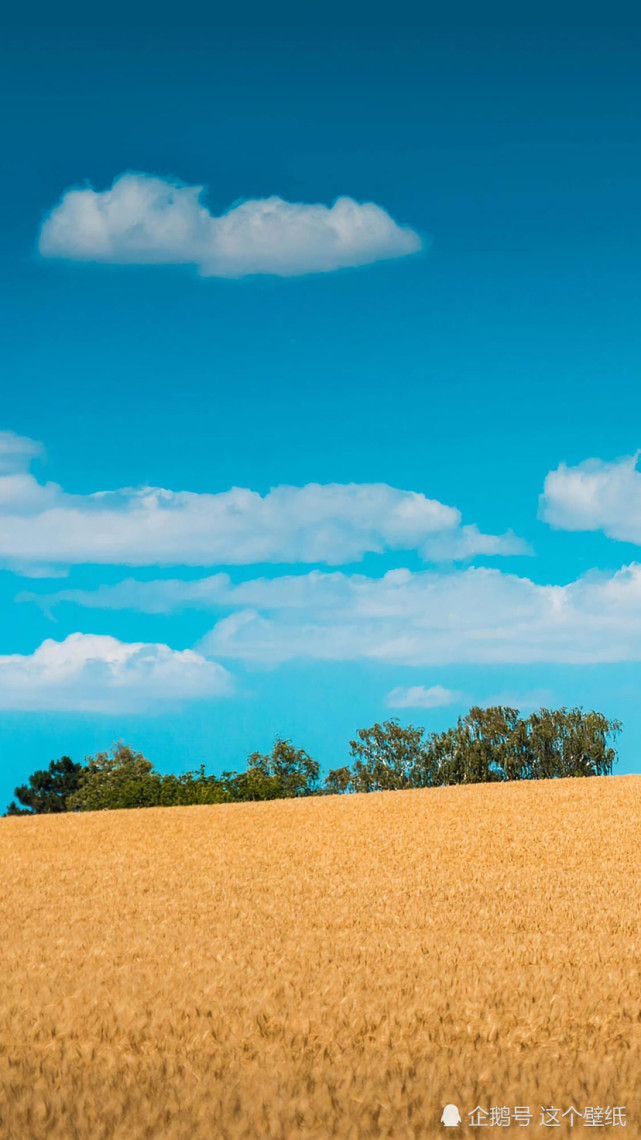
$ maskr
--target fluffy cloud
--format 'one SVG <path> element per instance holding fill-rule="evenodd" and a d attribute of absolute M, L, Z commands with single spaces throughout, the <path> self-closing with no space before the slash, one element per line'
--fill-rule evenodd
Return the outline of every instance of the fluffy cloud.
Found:
<path fill-rule="evenodd" d="M 461 558 L 477 553 L 510 554 L 527 552 L 527 547 L 511 533 L 499 536 L 481 534 L 475 526 L 463 526 L 460 511 L 416 492 L 396 489 L 384 484 L 309 484 L 303 487 L 280 486 L 263 495 L 239 487 L 211 495 L 149 487 L 98 492 L 87 495 L 66 494 L 56 483 L 42 484 L 18 465 L 27 462 L 29 441 L 21 441 L 22 450 L 9 443 L 6 454 L 15 458 L 14 466 L 0 473 L 0 564 L 23 571 L 43 563 L 50 566 L 84 563 L 133 565 L 180 565 L 247 564 L 259 562 L 321 563 L 338 565 L 361 559 L 365 554 L 393 550 L 416 550 L 427 560 Z"/>
<path fill-rule="evenodd" d="M 44 450 L 41 444 L 28 438 L 20 436 L 10 431 L 0 431 L 0 474 L 16 474 L 28 469 L 33 459 L 37 458 L 43 455 Z"/>
<path fill-rule="evenodd" d="M 231 691 L 231 676 L 222 666 L 191 650 L 176 651 L 163 644 L 124 643 L 112 637 L 74 633 L 62 641 L 46 640 L 30 655 L 0 655 L 0 709 L 111 712 L 132 712 L 164 708 L 171 702 L 224 696 Z"/>
<path fill-rule="evenodd" d="M 187 605 L 221 610 L 221 617 L 196 649 L 207 657 L 242 660 L 250 665 L 271 666 L 294 659 L 368 661 L 411 666 L 432 666 L 456 664 L 553 662 L 579 664 L 641 660 L 641 564 L 633 563 L 612 574 L 590 573 L 566 585 L 539 585 L 527 578 L 484 567 L 449 572 L 393 570 L 378 579 L 358 574 L 320 572 L 255 579 L 234 585 L 225 573 L 187 584 L 176 580 L 141 583 L 130 580 L 95 592 L 63 591 L 37 600 L 48 607 L 62 598 L 80 605 L 140 609 L 163 613 Z"/>
<path fill-rule="evenodd" d="M 194 264 L 203 276 L 238 277 L 256 273 L 288 276 L 337 270 L 414 253 L 421 249 L 421 238 L 410 228 L 398 225 L 385 210 L 373 203 L 359 203 L 347 197 L 338 198 L 333 205 L 290 203 L 277 197 L 244 201 L 215 217 L 201 201 L 204 188 L 141 173 L 126 173 L 117 177 L 110 189 L 98 192 L 88 187 L 68 190 L 46 219 L 40 232 L 39 249 L 42 256 L 87 261 L 150 264 Z"/>
<path fill-rule="evenodd" d="M 421 685 L 407 687 L 401 686 L 394 688 L 387 694 L 386 703 L 390 708 L 415 708 L 432 709 L 446 706 L 460 702 L 462 694 L 439 685 L 428 687 Z"/>
<path fill-rule="evenodd" d="M 378 579 L 340 574 L 314 574 L 292 582 L 293 605 L 284 600 L 285 581 L 254 583 L 253 604 L 221 619 L 199 647 L 205 654 L 260 663 L 276 663 L 296 658 L 356 660 L 365 659 L 404 665 L 445 665 L 459 663 L 517 663 L 540 662 L 591 663 L 641 659 L 641 565 L 633 564 L 612 575 L 589 574 L 565 586 L 538 585 L 526 578 L 477 567 L 453 573 L 393 571 Z"/>
<path fill-rule="evenodd" d="M 563 464 L 547 475 L 540 503 L 540 516 L 553 527 L 570 531 L 602 530 L 610 537 L 641 545 L 641 474 L 637 468 L 638 454 L 608 463 L 599 459 L 589 459 L 573 467 Z"/>

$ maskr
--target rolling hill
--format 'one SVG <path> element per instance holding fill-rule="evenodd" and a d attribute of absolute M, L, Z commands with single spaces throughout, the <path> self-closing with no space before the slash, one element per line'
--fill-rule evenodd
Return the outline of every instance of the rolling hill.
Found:
<path fill-rule="evenodd" d="M 437 1135 L 479 1135 L 469 1114 L 479 1105 L 506 1135 L 526 1135 L 513 1110 L 530 1107 L 532 1130 L 543 1136 L 542 1109 L 557 1110 L 562 1133 L 570 1129 L 569 1107 L 603 1111 L 598 1133 L 620 1135 L 612 1110 L 624 1107 L 628 1139 L 641 1135 L 641 776 L 475 786 L 248 804 L 0 819 L 1 942 L 0 947 L 0 1135 L 6 1140 L 235 1140 L 314 1138 L 414 1140 Z M 444 1104 L 457 1104 L 463 1123 L 450 1132 L 439 1123 Z M 575 1120 L 581 1133 L 590 1115 Z"/>

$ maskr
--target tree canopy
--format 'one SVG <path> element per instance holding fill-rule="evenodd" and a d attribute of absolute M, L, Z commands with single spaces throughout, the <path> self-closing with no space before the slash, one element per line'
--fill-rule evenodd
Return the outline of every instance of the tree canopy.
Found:
<path fill-rule="evenodd" d="M 605 775 L 611 773 L 617 755 L 610 743 L 621 729 L 620 723 L 596 712 L 584 712 L 578 708 L 551 710 L 543 708 L 523 719 L 513 707 L 497 706 L 488 708 L 474 707 L 451 728 L 439 733 L 425 734 L 423 727 L 403 726 L 394 718 L 358 732 L 357 739 L 349 742 L 353 765 L 331 771 L 326 781 L 327 790 L 332 792 L 389 790 L 512 780 Z"/>
<path fill-rule="evenodd" d="M 12 801 L 7 810 L 7 815 L 21 815 L 59 813 L 68 810 L 68 801 L 71 795 L 77 791 L 84 771 L 83 764 L 73 762 L 70 757 L 64 756 L 57 760 L 51 761 L 48 768 L 35 771 L 28 779 L 28 784 L 16 787 L 14 793 L 21 806 Z"/>
<path fill-rule="evenodd" d="M 66 755 L 32 774 L 27 783 L 14 789 L 20 808 L 13 800 L 5 814 L 14 815 L 194 804 L 210 804 L 303 797 L 313 795 L 397 790 L 483 782 L 610 775 L 617 756 L 612 743 L 622 726 L 598 712 L 585 712 L 580 708 L 540 709 L 524 719 L 517 710 L 506 706 L 474 707 L 451 728 L 437 734 L 412 725 L 402 726 L 396 717 L 360 730 L 349 744 L 351 763 L 331 770 L 321 785 L 319 765 L 304 749 L 295 746 L 291 740 L 277 737 L 270 752 L 249 754 L 244 772 L 225 771 L 219 776 L 207 775 L 203 765 L 180 775 L 159 773 L 145 756 L 122 742 L 77 764 Z"/>

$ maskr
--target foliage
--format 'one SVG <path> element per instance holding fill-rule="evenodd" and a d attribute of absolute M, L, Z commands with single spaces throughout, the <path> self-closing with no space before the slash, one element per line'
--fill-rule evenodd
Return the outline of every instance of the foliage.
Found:
<path fill-rule="evenodd" d="M 423 728 L 402 727 L 397 719 L 393 718 L 381 724 L 375 723 L 371 728 L 358 730 L 358 739 L 350 741 L 350 752 L 354 762 L 351 774 L 350 786 L 352 790 L 365 792 L 396 789 L 420 786 L 419 774 L 424 764 Z"/>
<path fill-rule="evenodd" d="M 610 737 L 616 738 L 622 727 L 619 721 L 608 721 L 602 714 L 595 712 L 584 713 L 579 708 L 554 710 L 542 709 L 532 714 L 525 723 L 526 727 L 519 778 L 548 778 L 554 776 L 577 777 L 610 775 L 617 758 L 615 750 L 608 742 Z"/>
<path fill-rule="evenodd" d="M 403 726 L 394 718 L 360 731 L 350 743 L 351 764 L 331 770 L 321 787 L 318 764 L 303 748 L 297 748 L 290 740 L 277 737 L 270 753 L 251 753 L 244 772 L 226 771 L 220 776 L 207 775 L 203 766 L 180 775 L 158 773 L 143 754 L 122 743 L 86 759 L 84 766 L 64 757 L 29 777 L 29 783 L 14 790 L 21 807 L 12 802 L 7 811 L 9 815 L 53 812 L 274 800 L 322 794 L 338 794 L 515 780 L 610 775 L 617 756 L 610 742 L 620 732 L 621 724 L 596 712 L 585 712 L 578 708 L 551 710 L 543 708 L 523 719 L 515 708 L 498 706 L 489 708 L 473 707 L 452 729 L 426 735 L 423 727 Z"/>
<path fill-rule="evenodd" d="M 197 771 L 189 771 L 179 776 L 171 774 L 161 776 L 160 805 L 165 806 L 203 804 L 215 804 L 229 801 L 229 796 L 223 782 L 212 775 L 206 776 L 204 765 L 201 765 Z"/>
<path fill-rule="evenodd" d="M 324 782 L 323 791 L 326 794 L 342 794 L 350 790 L 351 778 L 351 772 L 349 766 L 341 766 L 343 767 L 331 770 Z"/>
<path fill-rule="evenodd" d="M 230 799 L 239 801 L 293 798 L 314 794 L 318 788 L 319 766 L 305 750 L 295 747 L 289 739 L 285 740 L 277 737 L 270 754 L 253 753 L 249 756 L 247 770 L 242 773 L 224 773 L 223 778 Z"/>
<path fill-rule="evenodd" d="M 79 789 L 83 767 L 80 763 L 74 763 L 67 755 L 57 760 L 51 761 L 47 769 L 38 770 L 29 776 L 28 783 L 15 788 L 14 794 L 22 807 L 18 807 L 14 801 L 8 806 L 7 815 L 25 815 L 59 813 L 67 810 L 69 797 Z"/>
<path fill-rule="evenodd" d="M 161 802 L 161 777 L 153 769 L 152 763 L 141 754 L 122 743 L 112 746 L 111 752 L 98 752 L 95 757 L 87 758 L 79 789 L 69 800 L 69 808 L 85 811 L 111 809 L 156 806 Z"/>
<path fill-rule="evenodd" d="M 224 772 L 220 778 L 206 774 L 204 766 L 179 776 L 171 774 L 163 775 L 155 771 L 151 762 L 141 753 L 122 743 L 113 746 L 111 752 L 102 752 L 87 758 L 84 766 L 78 765 L 80 775 L 76 790 L 68 798 L 68 807 L 72 810 L 93 811 L 97 810 L 267 800 L 313 795 L 318 789 L 319 767 L 306 751 L 295 747 L 290 740 L 277 738 L 269 754 L 250 754 L 245 772 Z"/>
<path fill-rule="evenodd" d="M 585 713 L 579 708 L 552 710 L 542 708 L 524 720 L 514 708 L 497 706 L 489 708 L 472 707 L 466 716 L 459 718 L 455 728 L 426 735 L 422 727 L 401 726 L 396 718 L 360 731 L 350 745 L 353 767 L 332 770 L 324 784 L 327 792 L 388 790 L 510 780 L 609 775 L 616 760 L 616 752 L 609 742 L 621 729 L 620 723 L 596 712 Z"/>

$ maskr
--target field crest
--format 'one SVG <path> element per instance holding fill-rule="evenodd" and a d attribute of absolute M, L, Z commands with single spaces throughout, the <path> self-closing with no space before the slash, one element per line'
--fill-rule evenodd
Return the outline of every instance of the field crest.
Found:
<path fill-rule="evenodd" d="M 475 1107 L 530 1105 L 537 1132 L 541 1105 L 626 1105 L 629 1139 L 641 1134 L 641 776 L 475 786 L 266 803 L 73 814 L 0 820 L 1 943 L 0 1132 L 4 1140 L 190 1140 L 280 1138 L 420 1138 L 449 1133 L 439 1123 L 443 1105 L 453 1101 L 465 1115 Z M 510 1127 L 498 1135 L 530 1135 L 529 1130 Z"/>

